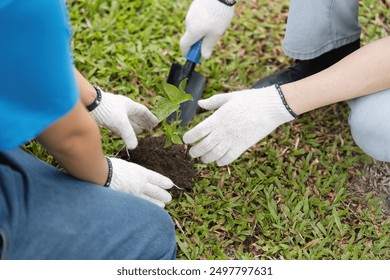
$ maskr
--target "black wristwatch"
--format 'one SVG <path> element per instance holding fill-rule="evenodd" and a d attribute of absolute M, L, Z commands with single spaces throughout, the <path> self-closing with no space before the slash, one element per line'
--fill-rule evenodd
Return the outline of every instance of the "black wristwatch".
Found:
<path fill-rule="evenodd" d="M 101 102 L 102 98 L 102 94 L 100 88 L 94 85 L 93 86 L 96 91 L 97 95 L 97 96 L 94 102 L 91 104 L 87 106 L 87 110 L 90 112 L 94 110 Z"/>
<path fill-rule="evenodd" d="M 237 2 L 236 0 L 217 0 L 222 3 L 223 3 L 228 6 L 230 6 L 230 7 L 235 5 Z"/>

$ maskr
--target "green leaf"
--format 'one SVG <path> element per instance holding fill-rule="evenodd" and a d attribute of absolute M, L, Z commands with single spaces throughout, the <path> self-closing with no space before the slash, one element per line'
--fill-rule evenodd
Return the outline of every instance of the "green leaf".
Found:
<path fill-rule="evenodd" d="M 337 210 L 335 209 L 337 208 L 333 208 L 332 212 L 335 223 L 337 227 L 340 232 L 341 236 L 344 236 L 345 234 L 345 232 L 340 220 L 339 214 Z"/>
<path fill-rule="evenodd" d="M 180 105 L 182 103 L 186 101 L 191 100 L 193 99 L 191 95 L 186 93 L 185 92 L 185 91 L 181 89 L 184 86 L 185 88 L 185 80 L 183 80 L 178 88 L 175 86 L 171 84 L 164 82 L 163 85 L 165 96 L 171 101 L 175 103 Z"/>
<path fill-rule="evenodd" d="M 172 126 L 166 124 L 164 125 L 165 133 L 166 135 L 171 136 L 173 134 L 173 130 Z"/>
<path fill-rule="evenodd" d="M 163 81 L 163 86 L 165 95 L 169 100 L 175 103 L 178 103 L 179 95 L 180 97 L 181 93 L 179 89 L 175 86 L 171 84 L 164 82 Z"/>
<path fill-rule="evenodd" d="M 165 143 L 164 144 L 164 148 L 166 148 L 170 147 L 173 143 L 170 137 L 167 137 Z"/>
<path fill-rule="evenodd" d="M 165 119 L 172 113 L 179 109 L 179 105 L 169 100 L 170 99 L 163 98 L 157 103 L 157 107 L 158 109 L 156 113 L 156 117 L 157 117 L 159 121 L 161 121 Z"/>
<path fill-rule="evenodd" d="M 187 101 L 193 100 L 193 99 L 192 95 L 188 94 L 184 92 L 179 96 L 178 100 L 179 104 L 180 104 Z"/>
<path fill-rule="evenodd" d="M 185 89 L 187 84 L 188 78 L 186 78 L 182 80 L 179 85 L 179 90 L 183 92 L 185 92 Z"/>
<path fill-rule="evenodd" d="M 168 98 L 165 94 L 165 90 L 163 84 L 156 84 L 157 89 L 167 98 Z"/>
<path fill-rule="evenodd" d="M 185 256 L 189 259 L 191 259 L 191 257 L 188 249 L 187 248 L 186 244 L 185 244 L 182 242 L 181 241 L 178 237 L 176 240 L 179 247 Z"/>
<path fill-rule="evenodd" d="M 183 142 L 180 136 L 176 134 L 175 134 L 171 136 L 171 139 L 174 144 L 183 144 Z"/>

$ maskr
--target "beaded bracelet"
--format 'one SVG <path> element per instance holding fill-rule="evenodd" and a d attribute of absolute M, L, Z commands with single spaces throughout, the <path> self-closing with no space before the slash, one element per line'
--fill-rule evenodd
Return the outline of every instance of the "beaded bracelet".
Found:
<path fill-rule="evenodd" d="M 285 106 L 287 110 L 295 119 L 299 118 L 299 116 L 295 113 L 293 111 L 287 103 L 287 102 L 281 89 L 279 84 L 275 84 L 275 88 L 276 88 L 278 92 L 284 106 Z"/>
<path fill-rule="evenodd" d="M 106 158 L 108 165 L 108 175 L 105 185 L 104 183 L 104 187 L 109 187 L 111 183 L 113 172 L 113 168 L 111 160 L 107 157 Z"/>

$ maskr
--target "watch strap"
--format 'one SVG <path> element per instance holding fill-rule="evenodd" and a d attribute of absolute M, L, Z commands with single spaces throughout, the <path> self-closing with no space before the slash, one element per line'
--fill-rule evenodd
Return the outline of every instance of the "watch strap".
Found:
<path fill-rule="evenodd" d="M 93 103 L 87 106 L 86 107 L 89 112 L 93 111 L 101 102 L 102 98 L 102 94 L 100 88 L 94 85 L 93 84 L 94 90 L 95 88 L 97 94 L 96 98 Z"/>
<path fill-rule="evenodd" d="M 220 2 L 226 5 L 232 7 L 230 6 L 234 6 L 237 2 L 236 0 L 217 0 Z"/>

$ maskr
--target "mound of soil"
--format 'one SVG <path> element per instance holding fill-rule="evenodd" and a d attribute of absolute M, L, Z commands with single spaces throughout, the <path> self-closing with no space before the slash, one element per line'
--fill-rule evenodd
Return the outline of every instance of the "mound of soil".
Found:
<path fill-rule="evenodd" d="M 174 199 L 182 192 L 192 192 L 193 187 L 194 185 L 193 180 L 199 176 L 199 173 L 194 166 L 195 160 L 189 156 L 186 145 L 173 145 L 164 149 L 165 136 L 158 137 L 140 138 L 139 143 L 136 149 L 127 151 L 126 150 L 119 152 L 119 157 L 125 160 L 130 161 L 157 172 L 171 179 L 179 188 L 174 187 L 169 191 Z"/>

